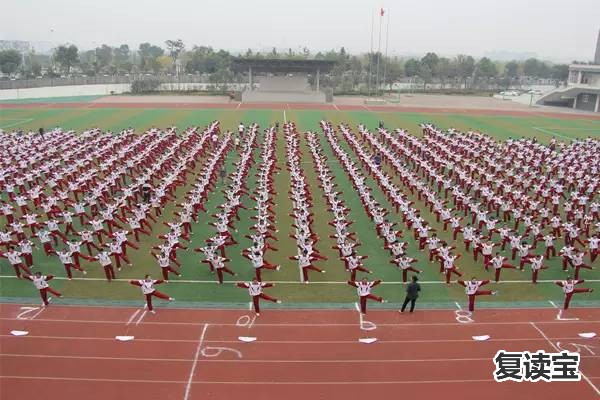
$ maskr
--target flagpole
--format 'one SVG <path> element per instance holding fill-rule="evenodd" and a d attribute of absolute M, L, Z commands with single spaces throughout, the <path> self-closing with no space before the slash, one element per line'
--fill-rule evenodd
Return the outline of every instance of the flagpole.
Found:
<path fill-rule="evenodd" d="M 374 24 L 374 16 L 372 12 L 371 11 L 372 15 L 371 33 L 370 42 L 369 65 L 368 87 L 368 95 L 370 98 L 371 94 L 371 90 L 372 70 L 372 62 L 373 44 Z"/>
<path fill-rule="evenodd" d="M 385 89 L 386 81 L 387 66 L 388 56 L 388 52 L 389 32 L 389 19 L 390 21 L 389 13 L 389 9 L 387 12 L 386 38 L 385 43 L 385 55 L 384 60 L 383 81 L 383 85 Z"/>
<path fill-rule="evenodd" d="M 381 10 L 380 13 L 380 20 L 378 44 L 378 50 L 376 77 L 376 97 L 378 96 L 379 90 L 379 83 L 380 85 L 379 76 L 380 63 L 381 55 L 381 38 L 382 24 L 382 20 L 383 16 L 381 14 Z"/>

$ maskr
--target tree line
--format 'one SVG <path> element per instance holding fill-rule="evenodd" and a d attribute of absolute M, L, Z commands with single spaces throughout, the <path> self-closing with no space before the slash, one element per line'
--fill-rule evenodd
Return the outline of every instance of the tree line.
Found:
<path fill-rule="evenodd" d="M 385 57 L 382 53 L 349 54 L 343 47 L 338 50 L 314 53 L 308 49 L 281 51 L 274 48 L 269 52 L 256 52 L 249 49 L 243 54 L 234 54 L 222 49 L 216 50 L 209 46 L 193 46 L 187 50 L 182 40 L 168 40 L 162 45 L 143 43 L 136 49 L 132 49 L 126 44 L 111 46 L 104 44 L 94 49 L 81 51 L 74 45 L 59 45 L 50 57 L 33 54 L 22 54 L 14 50 L 0 51 L 0 69 L 6 76 L 35 77 L 44 74 L 51 77 L 67 75 L 84 75 L 88 76 L 138 74 L 205 74 L 209 82 L 244 82 L 244 77 L 233 73 L 230 68 L 232 58 L 237 57 L 333 60 L 337 62 L 331 73 L 322 78 L 322 83 L 343 92 L 350 92 L 374 87 L 376 82 L 380 82 L 382 88 L 390 89 L 393 82 L 408 81 L 425 88 L 434 83 L 438 88 L 479 89 L 515 86 L 527 79 L 548 79 L 556 83 L 565 82 L 568 76 L 568 64 L 554 64 L 533 58 L 522 61 L 515 60 L 507 62 L 497 61 L 484 57 L 479 59 L 461 54 L 451 58 L 439 56 L 431 51 L 421 58 Z"/>

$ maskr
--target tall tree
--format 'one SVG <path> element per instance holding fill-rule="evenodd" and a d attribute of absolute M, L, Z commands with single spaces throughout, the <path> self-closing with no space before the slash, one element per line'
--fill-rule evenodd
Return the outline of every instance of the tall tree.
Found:
<path fill-rule="evenodd" d="M 131 55 L 129 47 L 127 44 L 123 44 L 114 49 L 114 56 L 117 68 L 120 71 L 131 72 L 133 65 L 131 61 Z"/>
<path fill-rule="evenodd" d="M 411 77 L 413 77 L 417 75 L 419 70 L 419 61 L 413 58 L 407 60 L 404 66 L 406 76 Z"/>
<path fill-rule="evenodd" d="M 179 57 L 179 56 L 184 49 L 186 47 L 181 39 L 176 39 L 178 40 L 169 40 L 165 41 L 165 44 L 169 53 L 169 55 L 172 59 L 174 64 L 176 62 Z"/>
<path fill-rule="evenodd" d="M 140 58 L 140 69 L 143 71 L 159 71 L 159 66 L 156 59 L 164 54 L 164 50 L 158 46 L 146 42 L 140 44 L 138 51 Z"/>
<path fill-rule="evenodd" d="M 518 76 L 518 72 L 519 66 L 518 62 L 513 60 L 513 61 L 508 62 L 505 66 L 505 75 L 511 78 L 514 78 Z"/>
<path fill-rule="evenodd" d="M 566 82 L 568 78 L 569 72 L 569 66 L 565 64 L 558 64 L 552 66 L 551 75 L 552 79 L 554 79 L 561 82 Z"/>
<path fill-rule="evenodd" d="M 54 59 L 56 63 L 58 63 L 67 74 L 70 73 L 71 68 L 79 62 L 78 48 L 74 45 L 60 45 L 54 53 Z"/>
<path fill-rule="evenodd" d="M 478 77 L 489 78 L 496 76 L 497 72 L 496 66 L 489 58 L 484 57 L 478 61 L 476 65 L 476 74 Z"/>
<path fill-rule="evenodd" d="M 472 77 L 475 69 L 475 61 L 473 57 L 459 54 L 456 57 L 454 61 L 455 65 L 456 65 L 457 75 L 461 80 L 465 88 L 467 87 L 467 82 L 470 77 Z"/>
<path fill-rule="evenodd" d="M 104 44 L 102 46 L 95 49 L 95 54 L 97 67 L 99 71 L 102 70 L 107 70 L 109 66 L 113 63 L 113 56 L 114 56 L 112 47 Z"/>
<path fill-rule="evenodd" d="M 10 75 L 17 71 L 18 67 L 20 66 L 22 61 L 22 57 L 20 53 L 16 50 L 11 49 L 9 50 L 4 50 L 0 51 L 0 70 L 5 74 Z"/>

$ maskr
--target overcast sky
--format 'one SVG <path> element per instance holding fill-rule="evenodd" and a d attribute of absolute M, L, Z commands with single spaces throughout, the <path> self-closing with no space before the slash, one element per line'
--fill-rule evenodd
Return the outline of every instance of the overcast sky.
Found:
<path fill-rule="evenodd" d="M 559 61 L 592 60 L 600 23 L 600 0 L 367 0 L 210 0 L 100 0 L 96 1 L 74 0 L 4 0 L 2 8 L 1 39 L 36 41 L 70 42 L 86 49 L 105 43 L 112 45 L 126 43 L 134 47 L 145 41 L 162 45 L 166 39 L 182 38 L 189 49 L 196 44 L 231 50 L 272 47 L 297 49 L 303 45 L 316 50 L 344 47 L 355 54 L 370 49 L 371 16 L 381 6 L 390 14 L 389 51 L 393 54 L 418 54 L 431 51 L 444 55 L 463 53 L 481 56 L 491 51 L 534 53 L 541 58 Z M 376 48 L 378 23 L 376 18 L 375 43 Z"/>

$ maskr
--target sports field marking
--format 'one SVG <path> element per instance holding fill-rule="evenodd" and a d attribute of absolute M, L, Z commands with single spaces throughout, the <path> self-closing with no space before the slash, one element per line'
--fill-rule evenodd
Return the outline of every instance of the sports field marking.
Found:
<path fill-rule="evenodd" d="M 24 307 L 20 307 L 19 313 L 16 317 L 16 319 L 21 320 L 30 320 L 34 319 L 41 313 L 45 310 L 45 307 L 36 307 L 22 306 Z"/>
<path fill-rule="evenodd" d="M 474 358 L 412 359 L 368 359 L 326 360 L 319 359 L 303 360 L 277 359 L 221 359 L 211 358 L 202 361 L 210 362 L 231 363 L 257 363 L 280 364 L 331 364 L 378 363 L 394 363 L 427 362 L 452 362 L 491 361 L 488 356 L 483 358 Z M 81 359 L 102 360 L 127 361 L 175 362 L 189 362 L 194 359 L 178 358 L 149 358 L 127 357 L 78 356 L 51 355 L 29 354 L 0 353 L 0 356 L 10 357 L 31 358 Z M 580 356 L 583 358 L 598 358 L 591 356 Z"/>
<path fill-rule="evenodd" d="M 534 126 L 534 127 L 531 128 L 534 129 L 543 133 L 549 134 L 551 135 L 560 137 L 565 139 L 572 140 L 575 138 L 567 136 L 548 130 L 544 128 Z"/>
<path fill-rule="evenodd" d="M 287 123 L 286 112 L 284 108 L 283 113 L 284 124 L 285 123 Z"/>
<path fill-rule="evenodd" d="M 0 125 L 0 128 L 5 129 L 3 128 L 8 128 L 14 126 L 25 124 L 34 120 L 33 118 L 18 119 L 14 118 L 16 119 L 4 119 L 7 120 L 18 121 L 13 123 Z"/>
<path fill-rule="evenodd" d="M 185 283 L 214 284 L 218 284 L 218 281 L 214 280 L 170 280 L 169 283 L 171 285 L 175 283 Z M 334 284 L 347 285 L 347 281 L 311 281 L 309 285 L 322 284 Z M 506 280 L 504 281 L 500 281 L 499 284 L 531 284 L 531 280 Z M 106 278 L 85 278 L 73 278 L 74 281 L 106 281 Z M 272 280 L 271 283 L 280 284 L 299 284 L 304 285 L 304 283 L 300 281 L 282 281 Z M 381 285 L 405 285 L 407 282 L 399 281 L 382 281 Z M 445 282 L 440 280 L 441 281 L 419 281 L 420 284 L 435 284 L 446 285 Z M 17 279 L 14 275 L 1 275 L 0 279 Z M 585 281 L 589 283 L 596 283 L 600 282 L 600 279 L 586 279 Z M 538 280 L 537 283 L 553 283 L 557 280 Z M 114 281 L 129 282 L 131 279 L 120 278 L 111 280 Z M 54 277 L 53 280 L 69 280 L 65 277 Z M 235 284 L 236 282 L 231 281 L 230 284 Z"/>
<path fill-rule="evenodd" d="M 139 325 L 145 316 L 147 312 L 147 310 L 144 310 L 141 314 L 137 321 L 136 321 L 135 325 Z"/>
<path fill-rule="evenodd" d="M 530 322 L 531 326 L 536 329 L 549 344 L 554 348 L 556 352 L 561 352 L 561 350 L 555 343 L 551 341 L 541 329 L 533 322 Z M 594 385 L 590 379 L 582 372 L 584 371 L 579 370 L 580 373 L 582 378 L 587 382 L 596 393 L 596 394 L 600 396 L 600 389 Z"/>
<path fill-rule="evenodd" d="M 133 313 L 129 319 L 126 324 L 127 325 L 131 324 L 131 323 L 140 312 L 141 310 L 139 309 L 137 310 Z"/>
<path fill-rule="evenodd" d="M 535 128 L 539 128 L 551 130 L 572 130 L 591 131 L 596 131 L 600 132 L 600 126 L 597 128 L 592 128 L 572 127 L 533 127 Z"/>
<path fill-rule="evenodd" d="M 193 382 L 193 379 L 198 360 L 202 347 L 204 340 L 205 335 L 209 325 L 205 323 L 199 338 L 198 343 L 189 376 L 186 386 L 185 394 L 184 396 L 184 400 L 188 400 L 191 392 L 191 386 Z"/>
<path fill-rule="evenodd" d="M 237 106 L 236 105 L 236 109 L 239 109 L 241 107 L 242 103 L 243 102 L 239 102 Z"/>
<path fill-rule="evenodd" d="M 343 344 L 355 345 L 356 339 L 350 340 L 310 340 L 306 341 L 298 340 L 262 340 L 258 343 L 267 344 L 296 345 L 334 344 L 345 345 Z M 423 344 L 442 343 L 472 343 L 473 339 L 470 337 L 466 339 L 442 339 L 420 340 L 379 340 L 378 343 L 383 344 L 412 344 L 419 343 Z M 110 337 L 95 337 L 51 336 L 29 335 L 26 340 L 37 339 L 67 340 L 108 341 L 114 342 L 114 338 Z M 205 346 L 201 348 L 201 355 L 205 357 L 212 358 L 217 356 L 225 351 L 233 352 L 239 359 L 243 359 L 241 353 L 235 349 L 224 347 L 213 347 Z M 169 338 L 161 339 L 140 339 L 136 338 L 134 342 L 140 342 L 161 343 L 165 342 L 172 343 L 197 343 L 197 340 L 185 339 L 173 339 Z M 496 339 L 492 338 L 487 342 L 535 342 L 544 341 L 543 338 L 538 337 L 534 338 L 512 338 Z M 203 343 L 234 344 L 239 344 L 240 342 L 236 337 L 236 340 L 204 340 Z M 562 338 L 556 338 L 556 340 L 576 340 L 580 338 L 568 337 Z M 15 338 L 13 335 L 0 335 L 0 337 Z M 457 323 L 450 323 L 445 325 L 457 326 Z M 600 356 L 591 356 L 588 358 L 600 358 Z M 396 324 L 396 326 L 406 326 L 406 324 Z M 417 325 L 428 325 L 426 324 L 414 324 Z"/>
<path fill-rule="evenodd" d="M 549 300 L 548 301 L 554 308 L 559 309 L 559 308 L 553 301 Z"/>
<path fill-rule="evenodd" d="M 277 326 L 290 327 L 355 327 L 356 323 L 294 323 L 290 322 L 280 323 L 261 323 L 260 327 L 279 327 Z M 44 318 L 39 318 L 34 321 L 49 322 L 72 323 L 112 324 L 122 324 L 122 321 L 92 320 L 79 319 L 75 320 L 71 320 Z M 416 322 L 378 323 L 378 326 L 452 326 L 456 327 L 456 322 L 434 322 L 422 323 Z M 198 325 L 206 322 L 203 321 L 187 322 L 146 321 L 144 325 L 180 325 L 184 326 L 191 325 Z M 479 321 L 477 325 L 495 325 L 528 324 L 531 322 L 525 321 Z M 600 323 L 600 320 L 569 320 L 568 323 L 576 324 L 595 323 Z M 228 326 L 237 327 L 236 323 L 230 323 L 209 321 L 210 326 Z M 549 319 L 548 321 L 539 321 L 544 324 L 564 324 L 564 321 L 558 321 L 554 319 Z M 195 340 L 187 340 L 163 339 L 168 340 L 188 342 L 195 342 Z M 14 321 L 14 318 L 0 318 L 0 320 L 5 320 Z M 0 335 L 0 337 L 14 337 L 11 335 Z M 216 342 L 225 342 L 225 340 L 213 340 Z M 398 313 L 392 310 L 385 310 L 388 312 Z M 536 310 L 534 307 L 526 310 Z M 108 340 L 114 340 L 114 338 L 105 338 Z M 494 308 L 486 308 L 487 311 Z M 34 336 L 39 338 L 45 336 Z M 52 339 L 57 337 L 50 336 Z M 344 310 L 335 310 L 337 312 Z M 574 338 L 565 338 L 569 340 Z M 401 343 L 406 341 L 397 341 Z"/>
<path fill-rule="evenodd" d="M 388 385 L 401 384 L 432 384 L 437 383 L 441 384 L 448 383 L 467 383 L 496 382 L 492 379 L 475 379 L 473 380 L 438 380 L 416 381 L 288 381 L 284 382 L 262 381 L 194 381 L 189 383 L 197 384 L 220 385 L 377 385 L 384 384 Z M 21 376 L 7 375 L 1 375 L 0 378 L 11 379 L 42 380 L 69 381 L 109 382 L 128 383 L 145 383 L 168 384 L 178 384 L 185 383 L 185 381 L 161 380 L 152 380 L 134 379 L 130 380 L 124 379 L 92 378 L 70 377 Z"/>
<path fill-rule="evenodd" d="M 336 104 L 334 102 L 333 106 L 337 111 L 341 111 L 340 110 Z"/>

